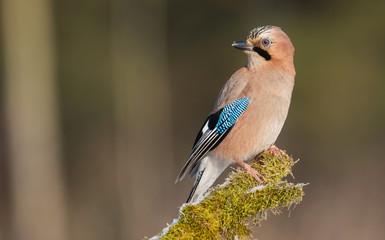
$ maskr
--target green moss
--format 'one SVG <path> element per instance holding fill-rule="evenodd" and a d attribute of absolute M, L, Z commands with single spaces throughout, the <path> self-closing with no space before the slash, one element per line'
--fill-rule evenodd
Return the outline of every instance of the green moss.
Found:
<path fill-rule="evenodd" d="M 303 184 L 299 184 L 295 185 L 282 180 L 286 175 L 291 174 L 291 168 L 296 162 L 283 151 L 281 151 L 281 155 L 276 155 L 266 152 L 262 154 L 250 162 L 250 165 L 258 171 L 263 177 L 264 187 L 260 186 L 257 190 L 251 190 L 258 186 L 258 182 L 243 170 L 235 170 L 227 179 L 227 184 L 220 185 L 214 188 L 202 201 L 197 204 L 186 204 L 181 207 L 180 214 L 178 221 L 170 226 L 166 231 L 155 238 L 162 239 L 235 239 L 235 235 L 240 239 L 251 239 L 250 218 L 254 224 L 258 224 L 267 218 L 267 212 L 272 210 L 274 214 L 279 214 L 281 209 L 298 203 L 302 200 L 303 192 Z"/>

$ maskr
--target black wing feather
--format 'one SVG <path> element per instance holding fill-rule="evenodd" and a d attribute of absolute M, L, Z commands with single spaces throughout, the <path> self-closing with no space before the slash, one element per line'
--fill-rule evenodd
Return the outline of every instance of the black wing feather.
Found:
<path fill-rule="evenodd" d="M 226 130 L 220 134 L 213 131 L 223 110 L 223 108 L 210 115 L 209 116 L 202 126 L 194 142 L 194 145 L 191 152 L 187 162 L 182 169 L 176 181 L 178 181 L 182 179 L 189 170 L 190 172 L 190 178 L 194 175 L 198 169 L 198 165 L 200 161 L 204 156 L 208 152 L 218 146 L 220 142 L 222 142 L 232 128 Z M 204 131 L 204 130 L 207 125 L 208 130 Z"/>
<path fill-rule="evenodd" d="M 219 117 L 222 112 L 223 108 L 218 111 L 212 114 L 210 114 L 204 122 L 200 129 L 199 133 L 198 133 L 193 145 L 193 148 L 201 138 L 203 133 L 202 131 L 207 122 L 208 122 L 208 127 L 211 131 L 212 130 L 214 129 L 216 124 L 218 121 Z"/>
<path fill-rule="evenodd" d="M 176 182 L 182 179 L 185 175 L 187 171 L 190 171 L 190 176 L 193 176 L 198 170 L 201 159 L 211 150 L 218 146 L 231 130 L 238 119 L 241 116 L 248 106 L 249 102 L 249 97 L 243 97 L 245 98 L 235 100 L 235 101 L 227 105 L 223 108 L 209 116 L 201 128 L 195 140 L 193 148 L 187 161 L 177 178 Z"/>

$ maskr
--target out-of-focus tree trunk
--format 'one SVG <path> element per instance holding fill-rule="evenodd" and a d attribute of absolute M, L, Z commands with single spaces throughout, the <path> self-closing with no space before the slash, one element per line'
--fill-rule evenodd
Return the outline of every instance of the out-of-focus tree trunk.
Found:
<path fill-rule="evenodd" d="M 122 239 L 140 239 L 146 234 L 151 235 L 152 233 L 145 230 L 143 226 L 161 227 L 163 223 L 151 221 L 165 215 L 165 202 L 172 198 L 172 194 L 160 190 L 160 186 L 173 183 L 175 176 L 171 151 L 171 113 L 170 88 L 167 76 L 166 33 L 166 1 L 136 0 L 128 1 L 114 0 L 112 10 L 112 67 L 114 83 L 115 109 L 115 137 L 117 168 L 117 174 L 120 198 Z M 157 199 L 149 199 L 151 195 L 158 195 Z"/>
<path fill-rule="evenodd" d="M 4 40 L 5 86 L 4 90 L 7 131 L 10 150 L 9 155 L 11 174 L 12 230 L 13 238 L 17 240 L 62 240 L 67 239 L 67 222 L 65 193 L 62 176 L 60 169 L 60 149 L 55 92 L 55 68 L 51 8 L 50 0 L 27 1 L 23 0 L 2 0 L 2 25 Z"/>

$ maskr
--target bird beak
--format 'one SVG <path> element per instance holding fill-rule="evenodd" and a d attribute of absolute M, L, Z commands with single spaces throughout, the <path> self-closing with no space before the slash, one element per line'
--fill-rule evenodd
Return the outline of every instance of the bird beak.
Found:
<path fill-rule="evenodd" d="M 246 51 L 253 51 L 253 48 L 254 46 L 247 45 L 246 41 L 235 41 L 234 43 L 233 41 L 232 47 L 234 47 L 234 48 Z"/>

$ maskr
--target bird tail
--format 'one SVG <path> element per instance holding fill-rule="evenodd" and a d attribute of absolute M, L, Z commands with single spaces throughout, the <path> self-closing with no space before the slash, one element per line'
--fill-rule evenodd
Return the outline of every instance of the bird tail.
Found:
<path fill-rule="evenodd" d="M 229 162 L 224 161 L 213 156 L 205 156 L 201 161 L 198 167 L 199 167 L 194 185 L 186 202 L 194 202 L 204 194 L 212 185 L 215 181 L 226 168 L 229 164 Z"/>

